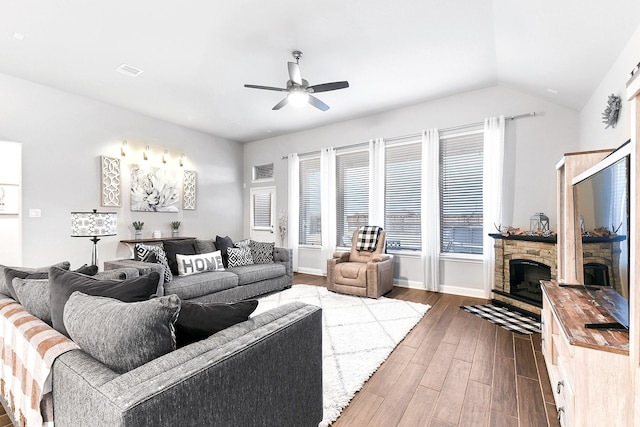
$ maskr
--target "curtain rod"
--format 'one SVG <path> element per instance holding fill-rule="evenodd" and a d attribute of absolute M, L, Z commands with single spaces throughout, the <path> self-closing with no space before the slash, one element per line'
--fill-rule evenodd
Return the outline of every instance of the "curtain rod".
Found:
<path fill-rule="evenodd" d="M 447 132 L 468 127 L 483 125 L 484 121 L 479 122 L 451 127 L 447 128 L 439 129 L 439 131 L 443 132 Z M 540 113 L 532 112 L 520 114 L 517 115 L 505 116 L 505 120 L 513 120 L 528 117 L 533 117 L 538 115 Z M 387 138 L 381 138 L 387 141 L 394 141 L 403 139 L 408 138 L 414 138 L 422 135 L 422 133 L 411 134 L 397 137 Z M 363 142 L 336 147 L 337 149 L 351 147 L 356 147 L 362 145 L 369 144 L 368 140 L 367 142 Z M 302 156 L 319 152 L 319 150 L 309 151 L 311 152 L 300 153 L 299 156 Z M 282 156 L 281 159 L 288 159 L 288 156 Z"/>

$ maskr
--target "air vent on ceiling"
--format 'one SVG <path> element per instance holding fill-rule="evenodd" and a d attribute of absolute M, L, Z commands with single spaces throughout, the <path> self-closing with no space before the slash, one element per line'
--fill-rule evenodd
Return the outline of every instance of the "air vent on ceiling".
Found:
<path fill-rule="evenodd" d="M 116 68 L 116 72 L 117 71 L 121 73 L 132 77 L 136 77 L 142 73 L 143 71 L 132 66 L 125 64 L 121 64 L 120 66 Z"/>

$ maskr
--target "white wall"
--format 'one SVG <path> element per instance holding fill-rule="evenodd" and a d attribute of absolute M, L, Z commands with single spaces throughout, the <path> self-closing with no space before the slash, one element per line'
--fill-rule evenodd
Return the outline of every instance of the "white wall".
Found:
<path fill-rule="evenodd" d="M 16 214 L 2 214 L 3 209 L 0 209 L 0 245 L 0 264 L 7 265 L 20 265 L 22 261 L 21 244 L 21 211 Z M 0 141 L 0 184 L 8 185 L 17 187 L 19 199 L 21 192 L 21 144 L 16 142 Z M 5 192 L 4 196 L 6 205 L 9 196 Z"/>
<path fill-rule="evenodd" d="M 577 150 L 578 144 L 578 113 L 506 86 L 495 86 L 437 100 L 315 129 L 252 142 L 244 145 L 244 181 L 246 185 L 244 193 L 244 234 L 249 235 L 249 196 L 252 166 L 274 162 L 275 184 L 277 188 L 277 210 L 287 209 L 287 161 L 280 158 L 285 154 L 308 152 L 331 146 L 335 147 L 368 141 L 372 138 L 400 136 L 419 132 L 423 129 L 435 127 L 442 129 L 482 121 L 485 117 L 501 115 L 510 116 L 534 111 L 542 114 L 536 117 L 507 121 L 505 160 L 506 167 L 504 181 L 505 207 L 503 224 L 528 228 L 530 215 L 543 211 L 549 216 L 552 226 L 556 225 L 555 165 L 564 152 Z M 482 287 L 481 267 L 477 263 L 444 261 L 441 280 L 444 286 L 475 296 Z M 395 269 L 395 283 L 420 288 L 423 282 L 419 259 L 412 257 L 400 257 Z M 325 261 L 317 251 L 302 251 L 299 257 L 301 271 L 321 272 Z"/>
<path fill-rule="evenodd" d="M 119 240 L 132 238 L 130 223 L 134 220 L 145 221 L 146 238 L 156 228 L 169 235 L 169 221 L 178 220 L 184 222 L 180 233 L 209 239 L 217 234 L 239 238 L 242 231 L 242 219 L 239 213 L 242 208 L 242 148 L 240 144 L 202 133 L 89 99 L 9 76 L 0 74 L 0 139 L 22 142 L 23 174 L 23 213 L 35 208 L 42 210 L 41 218 L 23 217 L 23 265 L 38 266 L 69 259 L 73 267 L 90 262 L 91 243 L 89 238 L 70 238 L 70 211 L 98 209 L 118 212 L 118 236 L 102 238 L 99 244 L 100 261 L 129 256 L 129 251 Z M 144 146 L 148 144 L 152 151 L 152 162 L 160 166 L 159 157 L 165 148 L 175 155 L 184 152 L 187 157 L 186 168 L 198 172 L 197 210 L 174 213 L 139 213 L 130 211 L 128 186 L 123 185 L 123 206 L 119 208 L 100 208 L 100 178 L 99 155 L 118 156 L 121 143 L 125 138 L 133 154 L 139 156 Z M 128 173 L 128 159 L 122 171 Z M 129 183 L 128 177 L 123 177 L 123 183 Z"/>
<path fill-rule="evenodd" d="M 631 70 L 640 62 L 640 26 L 635 33 L 595 90 L 587 103 L 580 112 L 580 151 L 609 148 L 616 148 L 630 138 L 631 127 L 630 118 L 630 107 L 626 99 L 626 83 L 629 79 Z M 618 122 L 615 128 L 610 127 L 606 129 L 601 116 L 607 105 L 608 96 L 614 94 L 621 97 L 622 103 Z"/>

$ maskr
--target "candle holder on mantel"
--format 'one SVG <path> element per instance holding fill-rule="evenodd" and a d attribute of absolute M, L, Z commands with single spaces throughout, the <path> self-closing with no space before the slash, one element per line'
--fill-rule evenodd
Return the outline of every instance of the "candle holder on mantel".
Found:
<path fill-rule="evenodd" d="M 530 219 L 530 234 L 535 235 L 543 235 L 550 232 L 549 223 L 549 219 L 544 213 L 540 212 L 541 213 L 535 213 Z"/>

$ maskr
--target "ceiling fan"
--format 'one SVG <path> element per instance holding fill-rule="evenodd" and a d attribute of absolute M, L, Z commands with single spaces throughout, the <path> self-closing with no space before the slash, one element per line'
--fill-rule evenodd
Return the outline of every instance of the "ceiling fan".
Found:
<path fill-rule="evenodd" d="M 284 92 L 288 92 L 287 96 L 271 109 L 278 110 L 290 103 L 295 106 L 301 106 L 307 103 L 323 111 L 329 110 L 329 106 L 311 94 L 336 90 L 350 87 L 349 83 L 345 81 L 326 83 L 310 86 L 308 81 L 301 78 L 301 74 L 299 66 L 299 61 L 302 56 L 302 52 L 293 50 L 292 54 L 296 62 L 288 62 L 289 79 L 286 84 L 286 88 L 281 88 L 266 86 L 246 84 L 243 86 L 250 88 Z"/>

